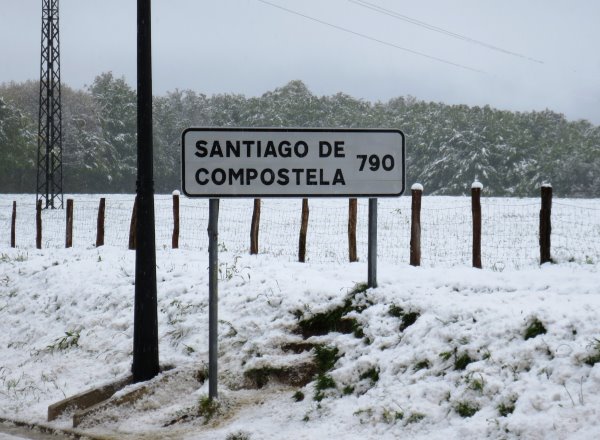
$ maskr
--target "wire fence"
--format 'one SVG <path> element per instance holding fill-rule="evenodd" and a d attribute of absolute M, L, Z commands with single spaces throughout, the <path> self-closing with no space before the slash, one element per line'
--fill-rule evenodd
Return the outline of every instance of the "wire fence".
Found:
<path fill-rule="evenodd" d="M 539 225 L 540 199 L 486 198 L 481 199 L 482 213 L 482 266 L 501 271 L 506 267 L 517 268 L 539 264 Z M 421 222 L 421 265 L 426 266 L 471 265 L 473 228 L 470 197 L 426 197 L 422 199 Z M 571 261 L 593 263 L 600 261 L 600 200 L 554 199 L 552 213 L 552 256 L 555 261 Z M 310 199 L 306 259 L 311 262 L 348 262 L 348 199 Z M 258 252 L 277 256 L 289 261 L 297 260 L 301 213 L 301 199 L 262 199 Z M 411 197 L 378 200 L 378 259 L 394 263 L 408 263 L 410 255 Z M 219 250 L 239 254 L 249 253 L 253 201 L 249 199 L 225 200 L 220 202 L 219 225 Z M 36 248 L 35 196 L 0 195 L 0 248 L 9 247 L 13 200 L 17 200 L 16 231 L 16 246 L 21 249 Z M 208 200 L 180 198 L 180 248 L 207 251 Z M 134 196 L 108 195 L 106 199 L 105 220 L 105 246 L 128 247 Z M 99 196 L 95 195 L 74 195 L 73 232 L 73 246 L 83 248 L 95 247 Z M 156 243 L 158 248 L 170 248 L 174 221 L 172 196 L 156 195 L 155 199 Z M 65 247 L 66 212 L 61 209 L 42 211 L 42 248 Z M 366 261 L 368 245 L 368 199 L 358 199 L 357 250 L 359 260 Z"/>

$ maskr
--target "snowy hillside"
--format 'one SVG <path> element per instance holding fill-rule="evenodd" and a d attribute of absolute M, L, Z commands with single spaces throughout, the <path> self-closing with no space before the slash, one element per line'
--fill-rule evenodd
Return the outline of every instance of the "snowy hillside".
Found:
<path fill-rule="evenodd" d="M 159 250 L 157 255 L 160 361 L 180 369 L 164 385 L 158 377 L 153 391 L 134 404 L 95 414 L 78 428 L 91 434 L 111 434 L 115 438 L 263 439 L 343 438 L 347 439 L 550 438 L 594 439 L 600 436 L 597 411 L 600 406 L 600 344 L 598 265 L 567 263 L 500 272 L 467 268 L 416 268 L 405 265 L 379 264 L 379 288 L 365 290 L 366 263 L 300 264 L 267 255 L 251 256 L 222 252 L 219 293 L 220 400 L 217 408 L 206 404 L 207 383 L 201 383 L 208 353 L 207 256 L 203 251 Z M 134 252 L 108 246 L 96 249 L 0 250 L 0 417 L 45 422 L 47 406 L 68 396 L 128 374 L 131 365 L 133 310 Z M 69 414 L 49 424 L 58 427 L 71 427 Z M 190 371 L 200 370 L 193 380 Z"/>

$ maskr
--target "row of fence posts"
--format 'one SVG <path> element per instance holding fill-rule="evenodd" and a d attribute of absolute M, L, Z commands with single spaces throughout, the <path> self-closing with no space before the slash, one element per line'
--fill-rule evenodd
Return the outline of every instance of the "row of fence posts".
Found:
<path fill-rule="evenodd" d="M 543 184 L 541 188 L 541 205 L 539 223 L 540 264 L 551 262 L 551 227 L 552 187 L 548 184 Z M 410 257 L 409 264 L 413 266 L 421 266 L 421 204 L 423 188 L 420 184 L 414 184 L 411 189 L 411 214 Z M 481 249 L 482 220 L 481 197 L 483 187 L 479 182 L 474 182 L 471 189 L 472 225 L 472 265 L 476 268 L 482 268 Z M 358 262 L 356 233 L 357 227 L 357 198 L 350 198 L 348 208 L 348 257 L 350 262 Z M 298 262 L 306 262 L 306 246 L 309 216 L 309 208 L 308 199 L 304 198 L 302 202 L 301 220 L 298 249 Z M 261 206 L 261 199 L 254 199 L 253 211 L 250 232 L 250 254 L 259 254 L 259 233 Z M 179 192 L 173 192 L 173 216 L 172 249 L 179 249 L 180 220 L 179 209 Z M 97 221 L 96 247 L 104 246 L 106 198 L 101 198 L 99 203 Z M 73 199 L 67 199 L 65 245 L 66 249 L 73 246 Z M 42 249 L 42 201 L 38 200 L 36 207 L 36 249 Z M 130 225 L 128 247 L 132 250 L 136 248 L 137 197 L 133 207 Z M 17 202 L 13 201 L 12 209 L 10 242 L 12 248 L 16 248 L 16 228 Z"/>

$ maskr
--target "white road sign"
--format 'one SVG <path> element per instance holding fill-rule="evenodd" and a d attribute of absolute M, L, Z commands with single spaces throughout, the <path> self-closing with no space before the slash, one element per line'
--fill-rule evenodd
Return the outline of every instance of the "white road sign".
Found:
<path fill-rule="evenodd" d="M 222 198 L 229 197 L 354 197 L 366 196 L 373 197 L 400 196 L 405 190 L 405 136 L 400 130 L 384 129 L 338 129 L 260 128 L 189 128 L 182 133 L 182 187 L 184 194 L 190 197 Z"/>

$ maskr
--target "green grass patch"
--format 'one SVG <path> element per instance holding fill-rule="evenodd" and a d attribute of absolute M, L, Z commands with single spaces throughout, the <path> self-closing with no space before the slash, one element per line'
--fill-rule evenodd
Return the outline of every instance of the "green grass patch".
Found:
<path fill-rule="evenodd" d="M 450 351 L 440 352 L 439 356 L 443 361 L 447 361 L 448 360 L 452 357 L 453 353 L 452 351 Z"/>
<path fill-rule="evenodd" d="M 365 334 L 362 325 L 359 324 L 357 320 L 354 319 L 352 324 L 353 328 L 352 332 L 355 337 L 358 338 L 364 338 L 365 336 Z"/>
<path fill-rule="evenodd" d="M 304 400 L 305 396 L 303 392 L 299 390 L 297 391 L 296 391 L 292 397 L 294 401 L 299 402 Z"/>
<path fill-rule="evenodd" d="M 469 388 L 480 393 L 483 392 L 484 384 L 484 383 L 483 379 L 473 379 L 469 384 Z"/>
<path fill-rule="evenodd" d="M 228 434 L 226 438 L 226 440 L 250 440 L 250 434 L 247 433 L 243 431 L 236 431 L 238 432 Z"/>
<path fill-rule="evenodd" d="M 355 388 L 355 387 L 351 385 L 347 385 L 343 387 L 342 393 L 345 395 L 350 395 L 354 392 Z"/>
<path fill-rule="evenodd" d="M 325 396 L 324 391 L 328 389 L 332 389 L 336 388 L 336 383 L 334 379 L 329 375 L 319 374 L 315 382 L 315 389 L 314 400 L 320 402 Z"/>
<path fill-rule="evenodd" d="M 470 363 L 475 362 L 475 359 L 471 358 L 469 354 L 465 352 L 459 354 L 456 347 L 451 351 L 446 351 L 439 354 L 439 356 L 443 361 L 447 361 L 453 357 L 454 357 L 453 365 L 454 369 L 460 371 L 465 370 Z"/>
<path fill-rule="evenodd" d="M 465 370 L 467 366 L 468 365 L 473 362 L 475 361 L 471 358 L 468 353 L 464 353 L 460 355 L 455 354 L 454 367 L 455 370 Z"/>
<path fill-rule="evenodd" d="M 530 339 L 542 334 L 546 334 L 547 330 L 543 324 L 538 318 L 534 318 L 530 324 L 526 327 L 524 335 L 524 339 L 526 340 Z"/>
<path fill-rule="evenodd" d="M 350 312 L 355 312 L 360 313 L 373 304 L 366 296 L 367 285 L 364 283 L 359 283 L 351 290 L 344 300 L 342 304 L 327 311 L 315 314 L 309 318 L 304 318 L 304 312 L 298 310 L 293 312 L 298 320 L 299 331 L 305 339 L 314 336 L 325 335 L 332 332 L 337 332 L 347 334 L 353 333 L 358 338 L 364 337 L 364 333 L 362 327 L 356 319 L 357 318 L 347 317 Z"/>
<path fill-rule="evenodd" d="M 47 345 L 46 350 L 50 352 L 59 351 L 65 351 L 71 348 L 79 347 L 79 343 L 80 335 L 81 330 L 72 330 L 70 331 L 66 331 L 64 336 L 56 339 L 53 344 Z"/>
<path fill-rule="evenodd" d="M 480 408 L 477 404 L 467 401 L 461 401 L 456 403 L 455 407 L 454 407 L 456 411 L 461 417 L 466 418 L 471 417 L 478 412 Z"/>
<path fill-rule="evenodd" d="M 334 346 L 315 346 L 315 352 L 314 357 L 319 373 L 324 373 L 332 369 L 337 361 L 340 357 L 338 348 Z"/>
<path fill-rule="evenodd" d="M 197 414 L 204 418 L 204 424 L 207 424 L 218 412 L 220 408 L 219 402 L 207 396 L 203 396 L 198 399 Z"/>
<path fill-rule="evenodd" d="M 518 398 L 515 396 L 511 396 L 507 401 L 500 403 L 497 407 L 498 413 L 499 411 L 500 416 L 505 417 L 514 412 L 516 402 Z"/>
<path fill-rule="evenodd" d="M 420 313 L 416 311 L 407 311 L 402 307 L 395 304 L 390 304 L 388 311 L 388 315 L 401 319 L 400 331 L 404 331 L 410 326 L 414 324 L 420 316 Z"/>
<path fill-rule="evenodd" d="M 583 360 L 584 363 L 590 366 L 594 366 L 596 363 L 600 362 L 600 352 L 597 352 L 595 353 L 585 357 Z"/>
<path fill-rule="evenodd" d="M 418 412 L 413 412 L 415 413 L 411 413 L 410 416 L 407 417 L 406 422 L 407 426 L 409 424 L 417 423 L 424 419 L 425 418 L 425 414 Z"/>
<path fill-rule="evenodd" d="M 426 359 L 415 363 L 414 368 L 413 366 L 414 371 L 418 371 L 424 369 L 429 369 L 431 365 L 430 364 L 429 360 Z"/>
<path fill-rule="evenodd" d="M 384 409 L 382 416 L 383 421 L 386 423 L 391 424 L 396 422 L 399 420 L 403 420 L 405 414 L 401 411 L 395 411 L 387 409 Z"/>
<path fill-rule="evenodd" d="M 349 293 L 349 295 L 354 296 L 360 293 L 365 293 L 368 289 L 368 284 L 364 282 L 360 283 L 356 283 Z"/>
<path fill-rule="evenodd" d="M 347 319 L 342 319 L 350 310 L 343 306 L 340 306 L 325 312 L 315 314 L 309 318 L 301 320 L 298 324 L 300 331 L 304 338 L 308 338 L 312 336 L 316 336 L 325 335 L 332 332 L 346 333 L 352 333 L 355 323 Z"/>
<path fill-rule="evenodd" d="M 583 357 L 583 362 L 588 365 L 593 367 L 596 363 L 600 362 L 600 339 L 595 339 L 593 345 L 592 343 L 593 352 L 584 358 Z"/>
<path fill-rule="evenodd" d="M 378 382 L 379 378 L 379 368 L 375 367 L 372 367 L 358 377 L 362 380 L 367 379 L 368 379 L 373 383 L 374 383 Z"/>
<path fill-rule="evenodd" d="M 388 315 L 393 316 L 391 317 L 401 318 L 404 313 L 404 309 L 402 307 L 395 304 L 391 304 L 388 310 Z"/>
<path fill-rule="evenodd" d="M 0 256 L 0 262 L 12 262 L 10 261 L 19 262 L 23 262 L 28 260 L 28 254 L 19 252 L 16 256 L 11 256 L 6 253 L 1 253 Z"/>
<path fill-rule="evenodd" d="M 406 330 L 409 326 L 413 325 L 420 316 L 420 313 L 413 311 L 411 312 L 406 313 L 401 317 L 402 322 L 400 326 L 400 331 L 402 331 Z"/>

